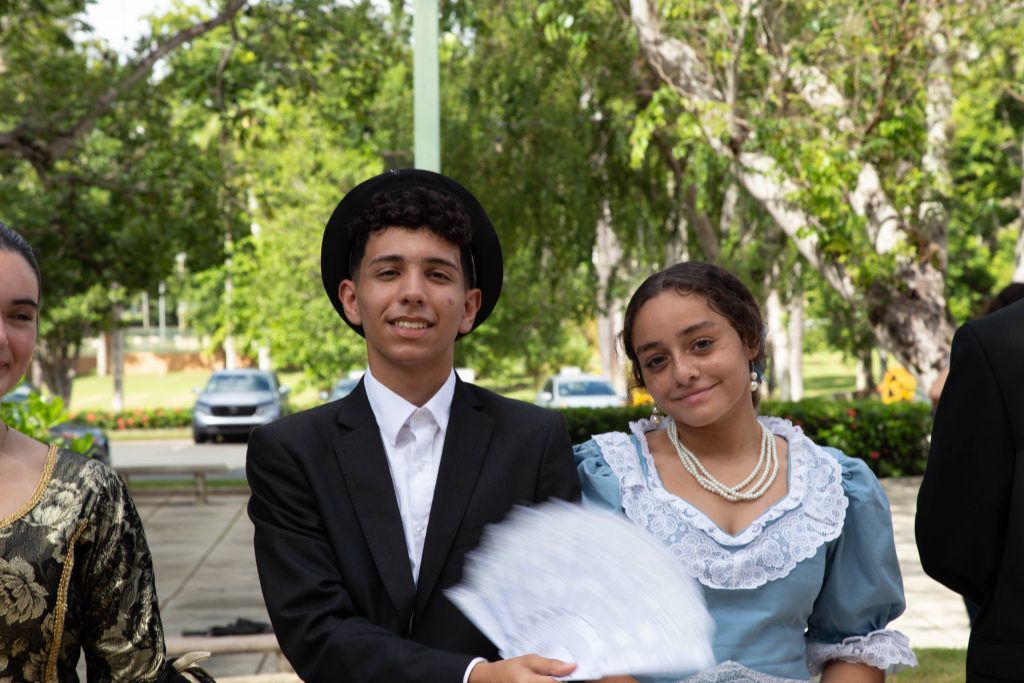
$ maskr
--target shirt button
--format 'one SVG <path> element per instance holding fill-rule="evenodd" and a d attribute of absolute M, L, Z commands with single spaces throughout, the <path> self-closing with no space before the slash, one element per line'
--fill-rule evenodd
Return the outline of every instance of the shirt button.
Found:
<path fill-rule="evenodd" d="M 423 525 L 416 525 L 415 530 L 419 535 L 423 535 L 425 530 Z"/>

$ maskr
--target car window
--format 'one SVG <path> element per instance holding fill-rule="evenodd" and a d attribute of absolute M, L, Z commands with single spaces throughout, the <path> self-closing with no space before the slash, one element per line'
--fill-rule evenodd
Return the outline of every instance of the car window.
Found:
<path fill-rule="evenodd" d="M 559 384 L 559 392 L 560 396 L 568 397 L 577 396 L 614 396 L 615 392 L 612 386 L 605 382 L 593 380 L 575 380 L 563 382 Z"/>
<path fill-rule="evenodd" d="M 553 384 L 552 380 L 549 379 L 545 384 L 542 391 L 550 393 L 553 391 Z"/>
<path fill-rule="evenodd" d="M 271 391 L 271 384 L 268 378 L 258 375 L 216 375 L 212 377 L 205 391 L 212 393 L 245 392 L 264 391 Z"/>

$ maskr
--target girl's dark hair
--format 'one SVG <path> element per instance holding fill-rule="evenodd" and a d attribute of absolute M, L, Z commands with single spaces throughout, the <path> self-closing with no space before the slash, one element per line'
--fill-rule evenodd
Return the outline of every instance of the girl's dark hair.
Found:
<path fill-rule="evenodd" d="M 710 308 L 727 319 L 738 334 L 745 347 L 758 349 L 757 355 L 751 362 L 751 369 L 763 377 L 765 366 L 765 327 L 760 308 L 747 286 L 736 276 L 717 265 L 693 261 L 687 261 L 670 266 L 656 273 L 643 282 L 633 295 L 625 309 L 623 327 L 619 337 L 631 365 L 632 380 L 638 388 L 645 386 L 633 341 L 633 330 L 636 317 L 644 304 L 665 291 L 672 291 L 682 295 L 695 294 L 704 297 Z M 759 403 L 760 388 L 751 395 L 755 406 Z"/>
<path fill-rule="evenodd" d="M 29 243 L 20 234 L 0 221 L 0 250 L 12 252 L 22 256 L 32 269 L 37 279 L 37 284 L 41 291 L 41 274 L 37 260 Z"/>
<path fill-rule="evenodd" d="M 1021 299 L 1024 298 L 1024 283 L 1018 282 L 1014 282 L 1006 286 L 995 295 L 987 302 L 982 310 L 981 315 L 988 315 Z"/>

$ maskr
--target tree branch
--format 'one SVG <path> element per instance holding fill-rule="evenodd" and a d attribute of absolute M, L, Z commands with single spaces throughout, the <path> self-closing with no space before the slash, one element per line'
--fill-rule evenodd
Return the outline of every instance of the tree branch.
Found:
<path fill-rule="evenodd" d="M 165 42 L 158 45 L 143 56 L 128 75 L 99 96 L 85 114 L 78 119 L 68 132 L 56 136 L 48 143 L 42 142 L 32 135 L 33 126 L 27 120 L 19 122 L 10 130 L 0 134 L 0 150 L 7 150 L 29 161 L 38 172 L 45 171 L 61 158 L 90 131 L 95 127 L 97 121 L 112 108 L 115 103 L 149 74 L 155 63 L 188 41 L 200 36 L 229 21 L 247 4 L 248 0 L 230 0 L 223 10 L 213 18 L 193 25 L 178 32 Z"/>

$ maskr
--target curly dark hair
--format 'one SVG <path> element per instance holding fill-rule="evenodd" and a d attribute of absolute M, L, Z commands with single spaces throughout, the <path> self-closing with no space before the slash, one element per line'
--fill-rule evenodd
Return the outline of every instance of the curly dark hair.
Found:
<path fill-rule="evenodd" d="M 41 290 L 41 274 L 38 262 L 30 245 L 26 239 L 20 234 L 0 221 L 0 250 L 7 251 L 20 255 L 29 265 L 33 271 L 37 279 L 37 285 Z"/>
<path fill-rule="evenodd" d="M 765 326 L 760 308 L 749 289 L 738 277 L 717 265 L 693 261 L 687 261 L 670 266 L 656 273 L 643 282 L 631 298 L 625 310 L 623 326 L 619 339 L 630 362 L 632 379 L 637 387 L 645 386 L 636 352 L 632 341 L 635 319 L 644 304 L 665 291 L 673 291 L 682 294 L 697 294 L 705 298 L 710 308 L 727 319 L 736 331 L 745 346 L 758 349 L 758 354 L 751 362 L 751 369 L 763 377 L 766 356 L 765 341 Z M 759 404 L 760 393 L 760 389 L 751 394 L 755 407 Z"/>
<path fill-rule="evenodd" d="M 351 241 L 350 272 L 354 278 L 365 252 L 371 234 L 393 227 L 407 228 L 411 230 L 426 229 L 460 248 L 461 264 L 467 288 L 475 287 L 476 275 L 469 248 L 473 234 L 470 219 L 459 199 L 429 188 L 418 187 L 391 193 L 382 192 L 374 195 L 358 218 L 351 222 L 348 229 Z"/>

